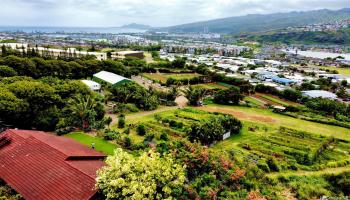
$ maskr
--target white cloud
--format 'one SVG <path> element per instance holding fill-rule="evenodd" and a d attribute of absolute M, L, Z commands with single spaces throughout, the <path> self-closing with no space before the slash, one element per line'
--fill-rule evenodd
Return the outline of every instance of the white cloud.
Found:
<path fill-rule="evenodd" d="M 349 0 L 0 0 L 1 9 L 0 16 L 0 25 L 55 26 L 117 26 L 133 22 L 153 25 L 154 26 L 163 26 L 179 24 L 233 16 L 238 16 L 247 14 L 285 12 L 297 10 L 312 10 L 325 8 L 336 9 L 349 6 Z"/>

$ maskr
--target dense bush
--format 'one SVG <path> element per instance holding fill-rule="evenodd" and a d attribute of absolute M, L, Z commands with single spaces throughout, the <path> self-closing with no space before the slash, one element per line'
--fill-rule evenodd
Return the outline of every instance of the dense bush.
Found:
<path fill-rule="evenodd" d="M 125 126 L 125 115 L 121 114 L 118 119 L 118 128 L 124 128 Z"/>
<path fill-rule="evenodd" d="M 336 193 L 341 193 L 346 196 L 350 196 L 350 172 L 344 172 L 337 175 L 330 175 L 326 176 L 326 178 L 330 183 L 332 190 Z"/>
<path fill-rule="evenodd" d="M 144 136 L 146 134 L 146 130 L 145 126 L 141 124 L 141 126 L 140 124 L 137 128 L 137 134 L 141 136 Z"/>
<path fill-rule="evenodd" d="M 342 114 L 346 116 L 350 116 L 350 110 L 346 105 L 346 104 L 336 101 L 332 100 L 319 98 L 315 98 L 310 100 L 305 104 L 310 110 L 319 111 L 324 113 L 328 115 L 331 115 L 336 116 L 337 113 Z"/>
<path fill-rule="evenodd" d="M 138 109 L 149 110 L 153 110 L 157 108 L 160 103 L 157 94 L 152 90 L 147 90 L 144 88 L 140 86 L 135 83 L 125 83 L 121 85 L 120 86 L 111 88 L 110 90 L 112 94 L 112 100 L 125 104 L 128 103 L 132 103 L 136 105 Z"/>
<path fill-rule="evenodd" d="M 244 99 L 243 98 L 243 94 L 242 96 L 240 90 L 238 87 L 230 87 L 229 89 L 225 90 L 221 90 L 215 93 L 214 96 L 214 102 L 220 104 L 231 104 L 238 105 L 240 100 Z"/>
<path fill-rule="evenodd" d="M 16 71 L 12 68 L 7 66 L 0 66 L 0 78 L 5 77 L 10 77 L 18 75 Z"/>
<path fill-rule="evenodd" d="M 192 142 L 196 140 L 200 142 L 204 145 L 209 145 L 216 141 L 219 141 L 223 139 L 223 135 L 227 132 L 231 131 L 231 135 L 239 132 L 242 127 L 242 123 L 238 120 L 237 119 L 227 115 L 223 116 L 221 115 L 217 115 L 219 116 L 211 117 L 210 119 L 196 123 L 192 125 L 190 131 L 188 132 L 189 138 Z"/>
<path fill-rule="evenodd" d="M 296 90 L 291 89 L 287 89 L 285 90 L 282 92 L 281 92 L 280 96 L 285 99 L 295 102 L 297 102 L 302 96 L 301 92 Z"/>
<path fill-rule="evenodd" d="M 275 172 L 279 172 L 281 170 L 277 160 L 275 158 L 271 157 L 269 157 L 266 162 L 270 170 Z"/>

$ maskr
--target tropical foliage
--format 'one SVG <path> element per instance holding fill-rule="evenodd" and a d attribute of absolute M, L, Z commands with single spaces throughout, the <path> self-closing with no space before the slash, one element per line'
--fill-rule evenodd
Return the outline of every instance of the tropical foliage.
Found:
<path fill-rule="evenodd" d="M 106 161 L 107 166 L 98 171 L 98 176 L 96 180 L 96 185 L 103 193 L 107 199 L 147 199 L 151 200 L 156 199 L 176 199 L 182 193 L 182 189 L 186 180 L 185 171 L 185 166 L 177 163 L 171 155 L 166 155 L 162 156 L 158 153 L 151 151 L 142 153 L 138 158 L 120 149 L 117 148 L 113 156 L 109 156 Z"/>

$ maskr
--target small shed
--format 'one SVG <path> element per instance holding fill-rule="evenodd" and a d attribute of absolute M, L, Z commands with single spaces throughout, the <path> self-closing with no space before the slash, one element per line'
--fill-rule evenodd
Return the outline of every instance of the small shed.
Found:
<path fill-rule="evenodd" d="M 100 91 L 101 89 L 101 84 L 98 83 L 94 81 L 88 80 L 82 80 L 82 82 L 86 85 L 93 91 Z"/>

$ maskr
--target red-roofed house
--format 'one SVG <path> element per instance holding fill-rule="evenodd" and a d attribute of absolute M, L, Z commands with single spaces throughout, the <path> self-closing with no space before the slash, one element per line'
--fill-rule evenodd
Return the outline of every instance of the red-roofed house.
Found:
<path fill-rule="evenodd" d="M 104 165 L 104 155 L 68 138 L 60 137 L 47 133 L 38 131 L 15 130 L 11 129 L 0 135 L 0 179 L 4 180 L 6 183 L 19 193 L 27 200 L 83 200 L 92 199 L 96 194 L 95 185 L 96 171 Z"/>

